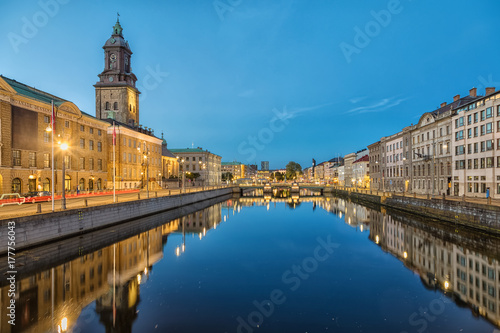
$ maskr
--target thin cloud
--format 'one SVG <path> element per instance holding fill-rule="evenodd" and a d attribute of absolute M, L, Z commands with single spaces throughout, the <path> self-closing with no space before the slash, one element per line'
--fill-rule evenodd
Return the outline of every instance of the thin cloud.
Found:
<path fill-rule="evenodd" d="M 362 96 L 360 97 L 356 97 L 349 100 L 351 103 L 355 104 L 362 101 L 363 100 L 364 100 L 368 97 L 366 96 Z"/>
<path fill-rule="evenodd" d="M 385 98 L 381 100 L 374 102 L 370 105 L 363 106 L 354 108 L 346 112 L 346 114 L 350 114 L 354 113 L 358 114 L 367 113 L 380 112 L 401 104 L 404 101 L 408 99 L 406 98 L 402 98 L 396 99 L 395 97 L 391 97 L 389 98 Z"/>

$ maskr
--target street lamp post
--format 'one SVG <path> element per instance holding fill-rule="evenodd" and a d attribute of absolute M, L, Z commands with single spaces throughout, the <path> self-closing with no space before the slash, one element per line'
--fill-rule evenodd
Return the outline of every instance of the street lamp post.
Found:
<path fill-rule="evenodd" d="M 149 153 L 149 148 L 145 148 L 145 151 L 143 151 L 143 160 L 144 160 L 142 164 L 146 167 L 146 182 L 147 198 L 149 198 L 149 161 L 148 157 Z M 136 149 L 139 151 L 140 151 L 140 146 Z"/>
<path fill-rule="evenodd" d="M 63 151 L 62 158 L 62 192 L 61 205 L 61 209 L 64 210 L 66 209 L 66 205 L 65 188 L 65 156 L 64 152 L 68 149 L 68 145 L 66 143 L 62 143 L 60 146 L 62 153 Z"/>
<path fill-rule="evenodd" d="M 182 182 L 181 193 L 184 193 L 185 183 L 185 178 L 184 161 L 186 160 L 182 159 L 181 158 L 180 162 L 182 169 Z M 178 161 L 179 160 L 179 156 L 177 156 Z"/>
<path fill-rule="evenodd" d="M 55 134 L 52 127 L 54 125 L 51 125 L 46 128 L 46 132 L 52 133 L 51 134 L 51 147 L 52 151 L 51 158 L 51 192 L 52 212 L 56 211 L 55 210 L 55 199 L 54 201 L 55 193 L 55 186 L 54 179 L 55 181 L 54 170 L 54 134 Z"/>

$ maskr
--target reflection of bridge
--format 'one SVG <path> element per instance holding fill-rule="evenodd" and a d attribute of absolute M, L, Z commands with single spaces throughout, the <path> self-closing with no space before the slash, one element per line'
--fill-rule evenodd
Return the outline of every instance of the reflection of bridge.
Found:
<path fill-rule="evenodd" d="M 264 185 L 252 184 L 240 184 L 239 186 L 241 195 L 245 190 L 261 190 L 265 193 L 268 192 L 272 192 L 275 190 L 288 190 L 292 193 L 296 192 L 297 194 L 303 189 L 323 193 L 325 190 L 325 186 L 305 183 L 300 184 L 298 183 L 269 183 Z"/>

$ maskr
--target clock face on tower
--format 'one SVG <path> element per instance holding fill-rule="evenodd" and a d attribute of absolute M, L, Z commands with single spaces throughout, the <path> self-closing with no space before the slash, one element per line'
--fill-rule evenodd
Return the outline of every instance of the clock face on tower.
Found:
<path fill-rule="evenodd" d="M 110 55 L 110 58 L 111 62 L 115 62 L 116 60 L 116 53 L 115 55 L 114 53 Z"/>

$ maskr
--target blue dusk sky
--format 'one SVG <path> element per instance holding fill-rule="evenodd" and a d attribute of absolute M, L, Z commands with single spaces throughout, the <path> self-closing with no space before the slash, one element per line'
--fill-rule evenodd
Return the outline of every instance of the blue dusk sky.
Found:
<path fill-rule="evenodd" d="M 441 102 L 451 102 L 456 94 L 467 95 L 470 88 L 477 87 L 480 95 L 488 85 L 500 88 L 499 41 L 499 25 L 500 2 L 496 0 L 453 0 L 439 1 L 409 0 L 308 0 L 206 0 L 130 1 L 27 0 L 0 2 L 0 74 L 74 102 L 83 111 L 95 115 L 95 85 L 104 66 L 103 45 L 110 36 L 119 11 L 124 36 L 134 53 L 131 62 L 140 92 L 140 123 L 153 128 L 158 137 L 163 130 L 169 148 L 202 147 L 222 156 L 224 161 L 252 163 L 268 160 L 271 168 L 283 167 L 292 159 L 305 167 L 309 166 L 313 157 L 319 162 L 358 150 L 419 120 L 421 115 L 438 107 Z"/>

